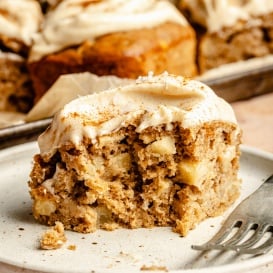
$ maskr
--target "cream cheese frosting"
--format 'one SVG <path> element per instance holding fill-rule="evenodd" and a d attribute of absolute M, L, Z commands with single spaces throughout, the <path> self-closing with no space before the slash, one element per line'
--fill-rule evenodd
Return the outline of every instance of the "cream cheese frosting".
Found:
<path fill-rule="evenodd" d="M 86 96 L 81 97 L 67 104 L 60 112 L 55 115 L 51 125 L 38 139 L 41 155 L 49 159 L 56 151 L 60 147 L 71 142 L 76 146 L 80 145 L 84 138 L 91 139 L 92 143 L 96 143 L 98 137 L 116 131 L 129 124 L 133 124 L 138 119 L 140 119 L 136 126 L 136 131 L 140 132 L 151 126 L 155 126 L 165 124 L 167 130 L 171 130 L 173 122 L 179 122 L 183 128 L 187 128 L 211 121 L 218 120 L 229 122 L 237 124 L 236 118 L 230 105 L 225 101 L 219 97 L 207 86 L 200 82 L 186 79 L 180 76 L 174 76 L 166 73 L 156 76 L 150 75 L 143 77 L 139 77 L 134 83 Z"/>
<path fill-rule="evenodd" d="M 87 40 L 94 41 L 97 37 L 114 32 L 127 31 L 156 26 L 167 21 L 176 22 L 183 25 L 187 24 L 186 20 L 173 4 L 168 1 L 160 0 L 96 0 L 64 0 L 51 12 L 46 17 L 43 27 L 42 32 L 36 36 L 34 45 L 31 52 L 30 59 L 32 61 L 38 60 L 48 54 L 53 53 L 72 45 L 77 45 Z"/>
<path fill-rule="evenodd" d="M 30 46 L 32 42 L 32 35 L 38 31 L 43 18 L 42 12 L 38 1 L 32 0 L 2 0 L 0 3 L 0 34 L 23 42 L 25 45 Z"/>
<path fill-rule="evenodd" d="M 184 5 L 188 7 L 194 20 L 199 23 L 206 27 L 209 32 L 214 32 L 218 31 L 224 27 L 228 27 L 231 26 L 239 20 L 243 20 L 247 21 L 251 18 L 259 16 L 273 11 L 273 0 L 184 0 Z M 255 18 L 255 23 L 259 23 L 257 18 Z"/>

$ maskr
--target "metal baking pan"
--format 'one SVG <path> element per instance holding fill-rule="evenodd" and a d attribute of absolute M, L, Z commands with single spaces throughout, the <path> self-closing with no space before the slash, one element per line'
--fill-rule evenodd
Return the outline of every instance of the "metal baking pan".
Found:
<path fill-rule="evenodd" d="M 197 79 L 203 82 L 209 86 L 221 97 L 230 102 L 246 99 L 256 96 L 268 93 L 273 92 L 273 60 L 272 56 L 265 58 L 258 58 L 238 64 L 233 64 L 227 65 L 221 69 L 215 69 L 214 73 L 209 72 L 209 73 L 198 78 Z"/>
<path fill-rule="evenodd" d="M 217 94 L 228 102 L 232 102 L 268 93 L 273 91 L 273 55 L 269 58 L 259 58 L 238 64 L 231 64 L 226 66 L 222 69 L 216 69 L 195 79 L 202 81 L 213 89 Z M 40 120 L 29 122 L 24 124 L 16 125 L 0 129 L 0 149 L 11 146 L 32 141 L 37 139 L 38 135 L 42 133 L 49 125 L 52 119 L 52 117 Z"/>
<path fill-rule="evenodd" d="M 49 125 L 52 119 L 48 118 L 49 119 L 45 119 L 27 123 L 18 125 L 16 125 L 4 128 L 0 130 L 0 149 L 1 149 L 15 145 L 16 145 L 36 140 L 39 134 L 41 134 Z"/>

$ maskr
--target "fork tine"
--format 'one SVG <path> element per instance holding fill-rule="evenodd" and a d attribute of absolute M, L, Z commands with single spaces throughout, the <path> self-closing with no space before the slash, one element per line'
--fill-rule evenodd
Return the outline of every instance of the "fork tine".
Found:
<path fill-rule="evenodd" d="M 273 249 L 273 225 L 263 224 L 261 223 L 268 223 L 272 222 L 272 214 L 273 200 L 272 196 L 273 184 L 273 175 L 271 175 L 256 191 L 242 201 L 233 211 L 221 228 L 211 240 L 204 244 L 200 245 L 192 245 L 193 249 L 202 251 L 214 249 L 223 250 L 234 250 L 239 253 L 243 253 L 257 255 L 266 253 L 272 249 Z M 270 232 L 271 236 L 268 240 L 264 236 L 266 232 Z M 235 233 L 232 231 L 235 231 L 234 227 L 240 228 Z M 248 232 L 251 230 L 255 230 L 252 234 Z"/>
<path fill-rule="evenodd" d="M 228 219 L 218 232 L 214 235 L 212 239 L 210 239 L 207 243 L 200 245 L 192 245 L 192 248 L 196 250 L 208 250 L 213 249 L 222 248 L 221 242 L 222 243 L 226 238 L 230 237 L 229 236 L 232 232 L 235 226 L 236 227 L 238 225 L 238 221 L 232 221 L 232 219 Z"/>
<path fill-rule="evenodd" d="M 239 228 L 235 235 L 229 239 L 229 240 L 222 243 L 222 246 L 225 247 L 231 247 L 238 244 L 239 243 L 245 238 L 248 233 L 255 225 L 255 223 L 251 222 L 247 223 L 242 223 L 242 224 Z"/>
<path fill-rule="evenodd" d="M 268 231 L 271 226 L 269 224 L 265 224 L 263 225 L 258 225 L 258 226 L 254 234 L 248 239 L 241 244 L 239 245 L 235 245 L 234 243 L 227 247 L 230 249 L 233 249 L 239 251 L 243 249 L 245 249 L 249 248 L 253 246 L 261 240 L 266 232 Z"/>
<path fill-rule="evenodd" d="M 270 237 L 265 243 L 258 247 L 254 248 L 240 248 L 236 251 L 241 254 L 245 254 L 260 255 L 268 253 L 272 248 L 273 250 L 273 237 Z"/>

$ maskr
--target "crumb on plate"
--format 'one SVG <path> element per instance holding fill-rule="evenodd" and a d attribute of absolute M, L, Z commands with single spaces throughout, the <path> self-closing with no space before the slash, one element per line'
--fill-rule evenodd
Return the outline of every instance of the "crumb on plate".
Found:
<path fill-rule="evenodd" d="M 62 223 L 57 221 L 54 226 L 49 229 L 45 231 L 41 238 L 40 243 L 40 247 L 41 249 L 50 250 L 57 249 L 61 247 L 65 243 L 67 239 L 66 239 L 64 231 L 64 227 Z"/>
<path fill-rule="evenodd" d="M 139 269 L 142 271 L 159 271 L 168 272 L 168 268 L 167 270 L 166 266 L 159 266 L 155 265 L 149 266 L 144 265 Z"/>

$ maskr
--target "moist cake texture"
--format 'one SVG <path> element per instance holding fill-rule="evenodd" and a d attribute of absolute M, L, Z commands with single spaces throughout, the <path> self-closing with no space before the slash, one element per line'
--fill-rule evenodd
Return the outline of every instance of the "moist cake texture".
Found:
<path fill-rule="evenodd" d="M 184 236 L 200 222 L 208 217 L 219 215 L 233 203 L 240 193 L 240 179 L 238 178 L 240 133 L 232 108 L 208 87 L 199 82 L 164 73 L 157 76 L 139 77 L 135 83 L 77 99 L 66 105 L 54 118 L 51 125 L 38 139 L 40 153 L 35 156 L 29 182 L 30 192 L 33 202 L 33 215 L 41 223 L 53 226 L 56 221 L 62 222 L 65 228 L 83 233 L 92 232 L 99 228 L 110 230 L 121 227 L 128 228 L 163 226 L 171 226 L 177 232 Z"/>

